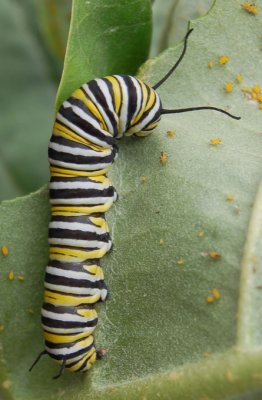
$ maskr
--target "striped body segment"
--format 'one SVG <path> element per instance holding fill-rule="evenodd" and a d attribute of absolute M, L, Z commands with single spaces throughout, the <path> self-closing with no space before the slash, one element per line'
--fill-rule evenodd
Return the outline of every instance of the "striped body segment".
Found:
<path fill-rule="evenodd" d="M 107 292 L 100 260 L 110 249 L 112 244 L 105 215 L 117 198 L 117 193 L 106 175 L 117 155 L 116 139 L 120 139 L 124 135 L 145 136 L 157 126 L 161 116 L 161 105 L 159 97 L 153 89 L 139 80 L 130 76 L 116 75 L 90 81 L 79 88 L 61 106 L 57 114 L 49 147 L 49 157 L 51 177 L 50 188 L 51 221 L 49 227 L 49 236 L 50 254 L 45 276 L 45 290 L 42 311 L 42 320 L 45 342 L 45 351 L 61 365 L 73 372 L 88 370 L 99 356 L 99 350 L 95 350 L 93 332 L 97 324 L 97 316 L 94 306 L 96 302 L 106 300 Z"/>

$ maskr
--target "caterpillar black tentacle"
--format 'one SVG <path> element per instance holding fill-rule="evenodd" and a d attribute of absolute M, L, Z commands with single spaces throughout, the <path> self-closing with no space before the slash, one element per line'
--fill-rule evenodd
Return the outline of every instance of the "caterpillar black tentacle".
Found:
<path fill-rule="evenodd" d="M 162 114 L 169 112 L 183 112 L 179 110 L 163 110 L 159 96 L 154 89 L 162 84 L 181 62 L 186 50 L 186 41 L 192 30 L 186 36 L 183 52 L 175 66 L 153 88 L 135 77 L 123 75 L 115 75 L 93 80 L 84 84 L 71 95 L 61 106 L 57 114 L 49 147 L 49 157 L 51 177 L 50 188 L 51 220 L 49 226 L 49 239 L 50 251 L 49 262 L 46 268 L 44 302 L 42 308 L 42 321 L 45 343 L 45 349 L 33 364 L 30 371 L 43 354 L 47 354 L 61 365 L 57 378 L 66 370 L 86 372 L 98 358 L 102 358 L 106 353 L 105 349 L 95 350 L 93 332 L 97 324 L 97 315 L 94 305 L 99 301 L 105 301 L 108 294 L 99 260 L 113 247 L 105 215 L 117 198 L 116 190 L 106 175 L 117 155 L 116 141 L 125 135 L 147 136 L 158 124 Z"/>

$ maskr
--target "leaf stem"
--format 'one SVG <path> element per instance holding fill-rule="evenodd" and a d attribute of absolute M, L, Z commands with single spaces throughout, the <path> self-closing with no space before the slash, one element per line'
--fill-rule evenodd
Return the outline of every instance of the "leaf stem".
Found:
<path fill-rule="evenodd" d="M 238 316 L 237 339 L 237 346 L 243 350 L 251 350 L 255 343 L 253 336 L 254 333 L 252 320 L 253 313 L 252 312 L 252 303 L 254 286 L 255 272 L 255 265 L 254 265 L 256 254 L 257 245 L 261 234 L 262 226 L 262 183 L 261 181 L 255 199 L 247 234 L 242 261 L 241 269 L 240 288 L 240 294 L 238 308 Z"/>

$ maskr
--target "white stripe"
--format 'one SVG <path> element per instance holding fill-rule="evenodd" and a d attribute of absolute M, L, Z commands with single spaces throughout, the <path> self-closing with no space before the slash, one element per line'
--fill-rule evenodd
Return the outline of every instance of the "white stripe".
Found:
<path fill-rule="evenodd" d="M 77 170 L 91 171 L 102 170 L 102 169 L 111 167 L 112 163 L 110 162 L 106 163 L 88 164 L 77 164 L 55 160 L 51 158 L 49 158 L 49 161 L 51 165 L 55 165 L 63 167 L 70 169 Z"/>
<path fill-rule="evenodd" d="M 67 322 L 73 321 L 74 322 L 79 322 L 83 323 L 87 322 L 92 321 L 98 316 L 95 314 L 95 317 L 91 319 L 86 318 L 86 317 L 75 315 L 73 315 L 69 313 L 64 313 L 62 314 L 54 312 L 48 311 L 42 308 L 41 315 L 44 317 L 55 320 Z"/>
<path fill-rule="evenodd" d="M 105 228 L 100 228 L 90 223 L 67 222 L 65 222 L 67 221 L 51 221 L 49 224 L 49 228 L 65 229 L 74 230 L 79 230 L 85 232 L 94 232 L 98 234 L 102 234 L 107 233 L 109 229 L 107 224 L 106 222 Z"/>
<path fill-rule="evenodd" d="M 48 353 L 56 355 L 68 355 L 73 354 L 77 352 L 82 349 L 86 348 L 87 349 L 93 345 L 94 341 L 90 342 L 90 344 L 86 346 L 81 347 L 81 341 L 80 341 L 75 344 L 75 345 L 71 347 L 67 347 L 67 346 L 66 342 L 64 345 L 65 347 L 59 349 L 53 348 L 45 347 L 48 352 Z M 75 360 L 81 359 L 86 355 L 84 352 L 83 354 L 72 359 L 72 358 L 69 359 L 70 363 L 74 361 Z M 89 337 L 93 339 L 93 337 L 91 336 Z M 84 340 L 86 339 L 85 337 Z"/>
<path fill-rule="evenodd" d="M 137 106 L 132 118 L 131 123 L 135 119 L 138 114 L 139 111 L 142 104 L 142 89 L 137 79 L 133 77 L 131 77 L 133 83 L 136 89 L 137 99 Z"/>
<path fill-rule="evenodd" d="M 130 134 L 138 132 L 143 131 L 143 128 L 150 123 L 150 121 L 154 122 L 153 120 L 155 115 L 158 110 L 160 106 L 160 101 L 158 95 L 156 98 L 156 103 L 155 105 L 146 118 L 142 120 L 139 124 L 136 125 L 132 128 L 128 130 L 128 134 Z"/>
<path fill-rule="evenodd" d="M 48 273 L 56 276 L 60 276 L 72 279 L 82 280 L 86 280 L 92 282 L 94 282 L 101 281 L 100 277 L 97 277 L 97 275 L 93 275 L 89 273 L 87 272 L 89 271 L 83 272 L 78 272 L 71 270 L 65 270 L 60 268 L 50 267 L 52 266 L 47 266 L 46 269 L 46 273 Z"/>
<path fill-rule="evenodd" d="M 126 130 L 127 126 L 128 109 L 129 103 L 129 96 L 127 86 L 124 81 L 122 77 L 118 75 L 114 75 L 117 79 L 119 82 L 121 86 L 123 99 L 122 98 L 122 103 L 120 112 L 119 121 L 119 133 L 118 137 L 121 137 Z"/>
<path fill-rule="evenodd" d="M 101 294 L 101 290 L 96 288 L 84 288 L 72 287 L 64 285 L 58 285 L 52 284 L 45 282 L 44 287 L 45 285 L 45 288 L 50 290 L 52 291 L 56 291 L 70 294 L 75 295 L 73 294 L 88 296 L 92 296 L 99 295 L 100 298 Z"/>
<path fill-rule="evenodd" d="M 96 151 L 91 149 L 86 146 L 85 150 L 84 148 L 74 147 L 62 145 L 52 141 L 50 141 L 49 144 L 49 148 L 51 148 L 55 150 L 60 152 L 67 153 L 75 155 L 79 155 L 87 157 L 102 157 L 100 158 L 106 157 L 112 154 L 112 149 L 106 149 L 102 151 Z"/>
<path fill-rule="evenodd" d="M 104 182 L 93 182 L 86 180 L 88 181 L 56 181 L 50 182 L 49 187 L 51 189 L 57 189 L 55 190 L 64 189 L 88 189 L 103 190 L 113 186 L 109 180 Z"/>
<path fill-rule="evenodd" d="M 111 145 L 99 139 L 93 135 L 91 134 L 89 134 L 76 125 L 75 125 L 65 118 L 58 112 L 56 117 L 57 119 L 58 120 L 63 123 L 69 128 L 71 128 L 71 129 L 82 137 L 83 137 L 89 140 L 90 142 L 106 148 L 108 148 L 112 147 Z M 108 136 L 108 134 L 104 129 L 103 131 L 99 125 L 99 131 L 105 135 L 106 136 Z"/>
<path fill-rule="evenodd" d="M 98 241 L 94 240 L 95 241 L 85 240 L 76 239 L 62 238 L 57 238 L 53 237 L 48 239 L 48 243 L 54 245 L 64 245 L 72 247 L 80 247 L 86 249 L 86 250 L 91 249 L 97 248 L 99 249 L 103 249 L 107 251 L 112 247 L 112 244 L 110 240 L 107 242 Z"/>
<path fill-rule="evenodd" d="M 114 196 L 110 196 L 112 197 L 102 197 L 76 198 L 62 199 L 50 198 L 50 203 L 53 204 L 59 204 L 82 205 L 99 205 L 97 204 L 106 205 L 113 204 L 114 200 Z"/>
<path fill-rule="evenodd" d="M 93 94 L 93 92 L 90 88 L 89 90 L 88 82 L 86 85 L 85 83 L 82 87 L 89 97 L 96 106 L 100 113 L 104 121 L 107 126 L 109 132 L 111 137 L 113 134 L 113 128 L 109 118 L 108 117 L 106 112 L 104 109 L 98 102 Z M 99 79 L 94 80 L 97 82 Z"/>
<path fill-rule="evenodd" d="M 53 328 L 42 324 L 43 329 L 46 331 L 56 334 L 74 334 L 86 332 L 87 334 L 87 336 L 93 332 L 96 327 L 96 326 L 91 327 L 73 328 Z"/>

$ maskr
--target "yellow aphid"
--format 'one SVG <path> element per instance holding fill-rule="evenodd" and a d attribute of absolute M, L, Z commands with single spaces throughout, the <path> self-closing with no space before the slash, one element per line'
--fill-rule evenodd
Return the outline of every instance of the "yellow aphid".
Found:
<path fill-rule="evenodd" d="M 0 324 L 0 332 L 3 332 L 5 328 L 6 327 L 2 324 Z"/>
<path fill-rule="evenodd" d="M 11 270 L 8 274 L 8 279 L 11 281 L 15 280 L 14 279 L 14 272 L 12 271 Z"/>
<path fill-rule="evenodd" d="M 4 257 L 8 256 L 9 252 L 8 247 L 5 245 L 4 244 L 1 248 L 1 252 Z"/>
<path fill-rule="evenodd" d="M 218 260 L 222 257 L 221 256 L 218 252 L 214 251 L 209 251 L 211 252 L 208 252 L 209 257 L 213 259 L 214 260 Z"/>
<path fill-rule="evenodd" d="M 219 58 L 219 63 L 222 65 L 226 64 L 229 60 L 229 57 L 226 55 L 224 55 Z"/>
<path fill-rule="evenodd" d="M 262 103 L 262 94 L 258 94 L 257 97 L 257 101 L 261 103 Z"/>
<path fill-rule="evenodd" d="M 238 73 L 236 76 L 236 80 L 239 84 L 240 83 L 243 81 L 243 76 L 242 75 Z"/>
<path fill-rule="evenodd" d="M 168 154 L 166 152 L 162 151 L 160 155 L 160 162 L 163 166 L 164 165 L 167 163 L 168 159 Z"/>
<path fill-rule="evenodd" d="M 176 261 L 177 266 L 178 265 L 182 265 L 185 264 L 185 260 L 181 258 L 177 260 Z"/>
<path fill-rule="evenodd" d="M 261 89 L 259 85 L 254 85 L 253 89 L 253 93 L 254 91 L 257 95 L 258 94 L 261 92 Z"/>
<path fill-rule="evenodd" d="M 254 92 L 252 92 L 251 95 L 251 97 L 253 100 L 257 100 L 257 94 Z"/>
<path fill-rule="evenodd" d="M 206 300 L 208 304 L 213 303 L 214 302 L 214 298 L 212 296 L 208 296 Z"/>
<path fill-rule="evenodd" d="M 17 281 L 18 280 L 22 282 L 26 279 L 25 278 L 23 275 L 18 275 L 17 277 Z"/>
<path fill-rule="evenodd" d="M 167 136 L 170 137 L 175 137 L 176 136 L 176 132 L 172 130 L 168 130 L 170 131 L 167 131 Z"/>
<path fill-rule="evenodd" d="M 214 61 L 209 61 L 208 64 L 208 68 L 210 68 L 210 69 L 214 67 L 215 64 Z"/>
<path fill-rule="evenodd" d="M 216 300 L 220 299 L 221 295 L 220 297 L 220 293 L 218 289 L 216 288 L 215 287 L 212 291 L 212 293 L 215 300 L 216 298 Z"/>
<path fill-rule="evenodd" d="M 260 108 L 262 111 L 262 104 L 260 104 L 259 106 L 259 110 Z"/>
<path fill-rule="evenodd" d="M 225 87 L 224 88 L 227 93 L 228 93 L 232 92 L 233 88 L 233 83 L 231 82 L 226 82 Z"/>
<path fill-rule="evenodd" d="M 210 142 L 211 145 L 218 145 L 222 143 L 222 140 L 219 138 L 213 138 L 215 139 L 211 139 Z"/>
<path fill-rule="evenodd" d="M 204 237 L 205 233 L 203 230 L 200 230 L 197 234 L 197 236 L 201 238 L 202 237 Z"/>
<path fill-rule="evenodd" d="M 226 200 L 229 201 L 233 201 L 234 199 L 234 195 L 229 194 L 227 195 L 226 196 Z"/>
<path fill-rule="evenodd" d="M 243 92 L 252 93 L 252 88 L 250 87 L 242 87 L 241 89 Z"/>
<path fill-rule="evenodd" d="M 164 240 L 162 239 L 160 239 L 159 244 L 162 245 L 164 244 Z"/>
<path fill-rule="evenodd" d="M 140 178 L 140 182 L 143 183 L 144 183 L 148 182 L 148 177 L 146 176 L 141 176 Z"/>
<path fill-rule="evenodd" d="M 253 15 L 257 15 L 258 13 L 258 6 L 256 4 L 252 3 L 251 3 L 247 1 L 248 2 L 246 2 L 242 4 L 242 8 L 247 12 Z"/>

